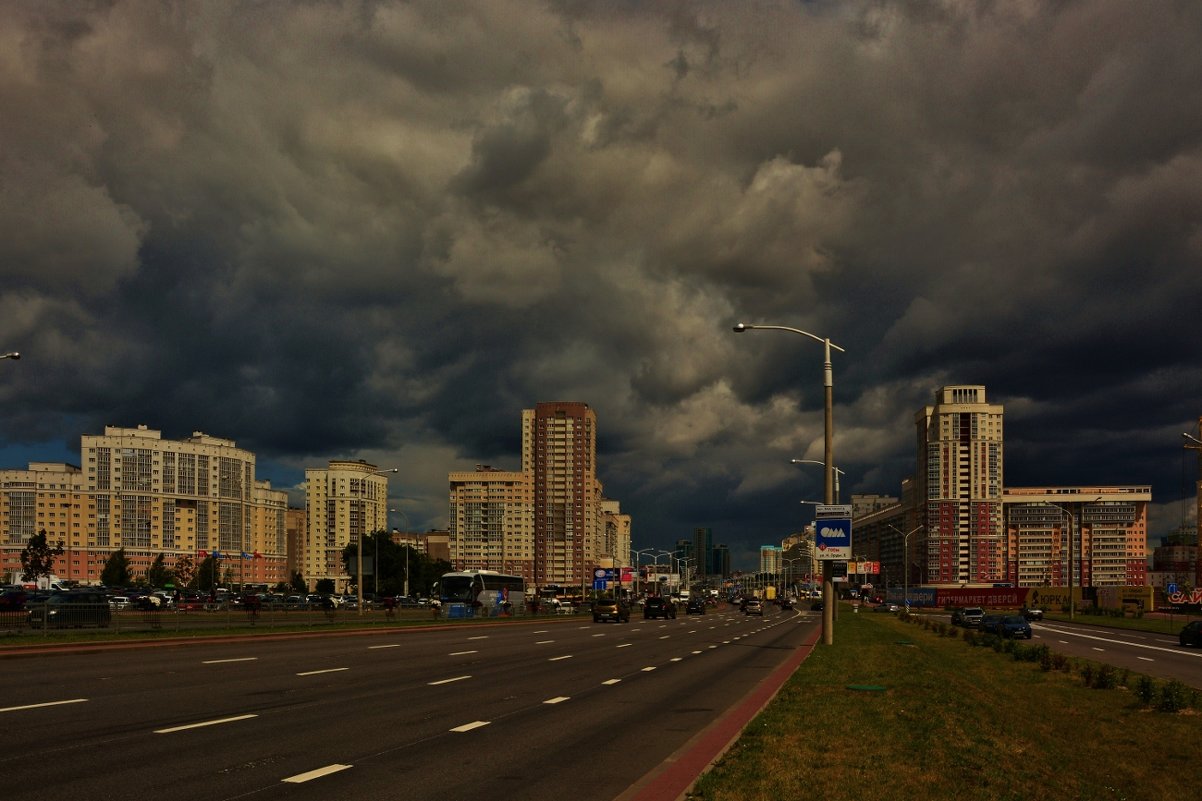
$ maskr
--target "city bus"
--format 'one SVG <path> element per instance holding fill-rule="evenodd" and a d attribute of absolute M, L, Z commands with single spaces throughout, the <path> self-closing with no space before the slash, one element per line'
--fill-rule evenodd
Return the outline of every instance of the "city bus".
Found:
<path fill-rule="evenodd" d="M 521 576 L 505 574 L 488 570 L 466 570 L 447 573 L 441 577 L 435 588 L 435 596 L 443 606 L 459 603 L 469 605 L 480 610 L 480 614 L 499 614 L 503 611 L 517 613 L 525 611 L 525 581 Z"/>

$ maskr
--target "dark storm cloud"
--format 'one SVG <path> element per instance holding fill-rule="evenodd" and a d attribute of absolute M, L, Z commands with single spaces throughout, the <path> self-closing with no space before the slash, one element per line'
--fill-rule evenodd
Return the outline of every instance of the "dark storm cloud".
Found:
<path fill-rule="evenodd" d="M 747 555 L 810 519 L 796 500 L 821 494 L 821 475 L 788 465 L 788 458 L 821 458 L 821 350 L 813 341 L 764 331 L 733 336 L 733 322 L 769 322 L 827 334 L 848 353 L 836 355 L 836 455 L 849 491 L 893 493 L 913 468 L 913 415 L 943 383 L 982 383 L 1006 407 L 1010 483 L 1151 482 L 1162 509 L 1152 535 L 1173 524 L 1180 487 L 1180 433 L 1202 414 L 1198 308 L 1202 288 L 1202 9 L 1194 3 L 547 3 L 480 3 L 9 3 L 0 10 L 0 348 L 29 354 L 0 379 L 4 445 L 70 442 L 107 424 L 146 423 L 176 438 L 199 429 L 238 440 L 281 477 L 333 457 L 360 456 L 403 467 L 395 489 L 418 526 L 443 523 L 447 471 L 482 462 L 516 468 L 521 410 L 541 400 L 585 400 L 599 412 L 605 490 L 633 514 L 636 541 L 664 544 L 703 524 Z"/>

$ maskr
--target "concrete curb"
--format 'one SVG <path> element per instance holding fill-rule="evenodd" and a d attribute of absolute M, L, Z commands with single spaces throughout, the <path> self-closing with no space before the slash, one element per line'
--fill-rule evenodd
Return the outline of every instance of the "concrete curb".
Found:
<path fill-rule="evenodd" d="M 768 676 L 763 679 L 744 699 L 696 735 L 661 764 L 617 797 L 616 801 L 682 801 L 691 787 L 738 739 L 745 728 L 775 697 L 783 685 L 813 650 L 821 633 L 821 628 L 816 626 L 808 639 Z"/>

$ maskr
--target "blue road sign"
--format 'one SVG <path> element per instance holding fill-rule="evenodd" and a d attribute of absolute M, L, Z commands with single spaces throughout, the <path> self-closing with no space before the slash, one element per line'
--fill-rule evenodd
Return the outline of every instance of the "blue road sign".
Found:
<path fill-rule="evenodd" d="M 847 518 L 823 518 L 815 521 L 816 529 L 816 559 L 821 560 L 847 560 L 851 558 L 851 520 Z"/>

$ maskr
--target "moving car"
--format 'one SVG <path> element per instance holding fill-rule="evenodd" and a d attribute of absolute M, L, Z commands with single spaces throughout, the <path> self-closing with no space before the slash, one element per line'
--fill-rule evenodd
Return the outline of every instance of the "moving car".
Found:
<path fill-rule="evenodd" d="M 977 626 L 982 633 L 1001 635 L 1000 625 L 1005 616 L 1000 614 L 988 614 L 981 617 Z"/>
<path fill-rule="evenodd" d="M 1029 621 L 1036 621 L 1043 620 L 1044 616 L 1044 609 L 1036 607 L 1029 608 L 1025 606 L 1022 610 L 1022 614 L 1025 619 Z"/>
<path fill-rule="evenodd" d="M 595 623 L 606 621 L 610 621 L 618 623 L 629 622 L 630 618 L 630 610 L 625 602 L 612 598 L 600 598 L 593 602 L 593 619 Z"/>
<path fill-rule="evenodd" d="M 704 615 L 706 612 L 706 603 L 704 599 L 700 598 L 690 598 L 686 605 L 686 614 L 700 614 Z"/>
<path fill-rule="evenodd" d="M 764 613 L 763 603 L 758 599 L 753 598 L 748 600 L 744 609 L 744 613 L 747 615 L 758 615 L 762 617 Z"/>
<path fill-rule="evenodd" d="M 1179 645 L 1184 646 L 1195 645 L 1202 646 L 1202 621 L 1195 621 L 1188 623 L 1179 634 Z"/>
<path fill-rule="evenodd" d="M 959 620 L 956 619 L 956 613 L 953 613 L 953 622 L 970 628 L 974 628 L 979 626 L 984 615 L 984 610 L 980 607 L 969 607 L 957 611 L 959 612 Z"/>
<path fill-rule="evenodd" d="M 661 618 L 676 618 L 676 610 L 675 605 L 670 599 L 659 596 L 653 596 L 647 598 L 644 603 L 643 612 L 644 619 Z"/>
<path fill-rule="evenodd" d="M 899 611 L 900 607 L 896 603 L 890 602 L 882 602 L 872 608 L 874 612 L 891 613 Z"/>
<path fill-rule="evenodd" d="M 1031 639 L 1033 635 L 1031 627 L 1027 619 L 1022 615 L 1008 615 L 1003 617 L 997 627 L 997 633 L 1004 637 Z"/>

